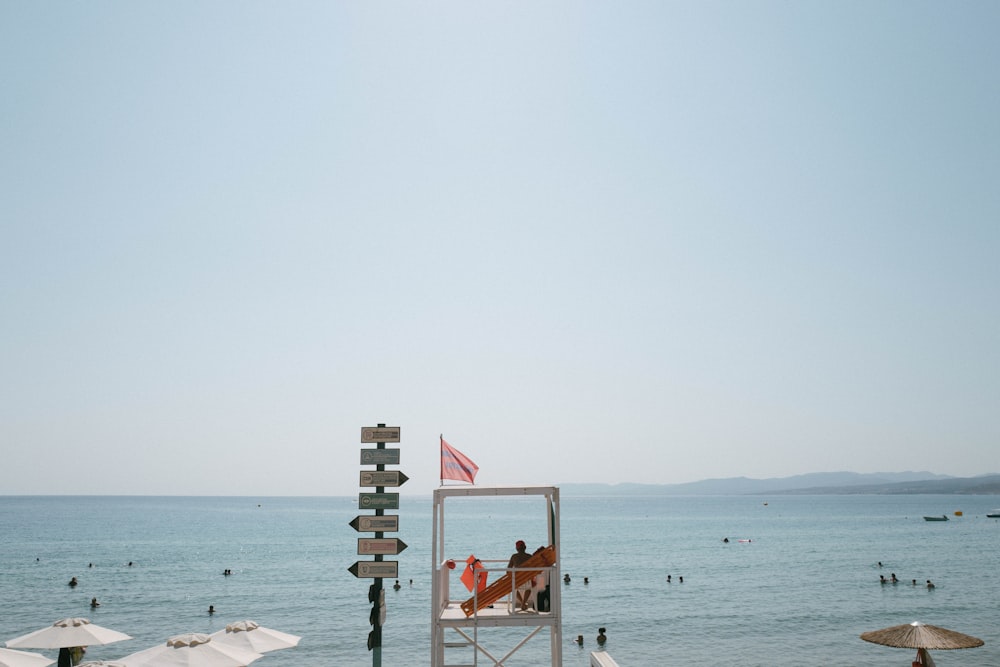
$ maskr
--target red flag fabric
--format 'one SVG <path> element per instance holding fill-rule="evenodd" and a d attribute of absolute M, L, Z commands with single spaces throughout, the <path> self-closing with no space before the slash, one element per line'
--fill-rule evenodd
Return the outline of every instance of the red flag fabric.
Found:
<path fill-rule="evenodd" d="M 482 592 L 487 586 L 488 572 L 486 572 L 484 567 L 479 560 L 474 555 L 470 555 L 467 561 L 467 565 L 461 577 L 461 581 L 471 593 L 475 585 L 478 592 Z M 478 570 L 485 570 L 481 572 Z"/>
<path fill-rule="evenodd" d="M 443 440 L 443 435 L 440 440 L 441 446 L 441 457 L 440 474 L 441 480 L 449 479 L 467 482 L 472 484 L 479 468 L 473 461 Z"/>

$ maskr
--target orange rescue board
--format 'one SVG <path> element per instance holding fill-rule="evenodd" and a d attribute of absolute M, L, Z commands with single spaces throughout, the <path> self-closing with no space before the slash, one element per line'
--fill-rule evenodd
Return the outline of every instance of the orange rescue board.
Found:
<path fill-rule="evenodd" d="M 549 546 L 538 553 L 534 554 L 517 568 L 513 583 L 511 573 L 506 573 L 479 593 L 462 603 L 461 607 L 467 617 L 502 598 L 526 583 L 542 571 L 523 568 L 546 567 L 555 564 L 555 546 Z"/>

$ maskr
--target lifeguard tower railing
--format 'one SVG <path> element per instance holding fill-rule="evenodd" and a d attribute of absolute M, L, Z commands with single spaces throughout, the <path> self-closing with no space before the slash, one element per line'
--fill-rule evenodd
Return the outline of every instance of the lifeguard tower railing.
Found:
<path fill-rule="evenodd" d="M 560 544 L 559 522 L 560 518 L 559 491 L 558 487 L 494 487 L 454 486 L 434 490 L 432 556 L 432 667 L 457 667 L 502 666 L 509 657 L 533 640 L 542 641 L 547 634 L 551 667 L 562 667 Z M 475 587 L 471 594 L 459 579 L 466 567 L 467 553 L 449 553 L 446 543 L 447 507 L 465 498 L 538 497 L 538 512 L 544 512 L 548 546 L 553 548 L 555 558 L 551 565 L 529 567 L 528 571 L 537 572 L 528 611 L 522 611 L 513 598 L 517 580 L 529 578 L 525 567 L 507 570 L 508 553 L 503 558 L 483 557 L 480 562 L 494 587 L 481 593 Z M 449 559 L 455 563 L 454 571 L 448 565 Z M 480 599 L 479 595 L 488 595 L 489 599 Z"/>

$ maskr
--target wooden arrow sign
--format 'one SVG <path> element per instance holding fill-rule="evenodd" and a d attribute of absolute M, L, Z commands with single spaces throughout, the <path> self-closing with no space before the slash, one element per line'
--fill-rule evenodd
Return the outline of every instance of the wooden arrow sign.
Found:
<path fill-rule="evenodd" d="M 357 561 L 347 569 L 357 578 L 398 578 L 398 561 Z"/>
<path fill-rule="evenodd" d="M 408 545 L 398 538 L 358 538 L 357 543 L 357 553 L 360 555 L 397 555 L 407 548 Z"/>
<path fill-rule="evenodd" d="M 399 530 L 399 515 L 385 515 L 381 516 L 373 515 L 362 515 L 355 518 L 348 524 L 358 532 L 395 532 Z"/>
<path fill-rule="evenodd" d="M 391 471 L 360 471 L 360 486 L 367 487 L 398 487 L 403 485 L 409 478 L 399 470 Z"/>

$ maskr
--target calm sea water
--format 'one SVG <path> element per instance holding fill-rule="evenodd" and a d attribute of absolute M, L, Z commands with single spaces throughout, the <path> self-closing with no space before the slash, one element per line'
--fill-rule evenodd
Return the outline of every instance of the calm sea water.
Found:
<path fill-rule="evenodd" d="M 562 568 L 573 580 L 563 587 L 564 666 L 586 667 L 599 625 L 608 627 L 608 651 L 623 667 L 727 665 L 774 667 L 827 664 L 869 666 L 909 664 L 913 652 L 861 642 L 859 633 L 918 620 L 981 637 L 984 648 L 933 653 L 939 666 L 994 667 L 1000 664 L 1000 523 L 984 516 L 1000 499 L 986 496 L 835 496 L 761 497 L 563 497 L 562 501 Z M 271 653 L 257 664 L 274 666 L 369 666 L 367 580 L 358 580 L 346 570 L 356 559 L 356 534 L 347 523 L 359 513 L 356 498 L 0 497 L 0 642 L 37 629 L 59 618 L 79 616 L 132 635 L 134 640 L 88 649 L 87 659 L 115 659 L 184 632 L 212 632 L 243 619 L 304 637 L 298 648 Z M 403 496 L 399 537 L 410 546 L 399 556 L 402 590 L 388 590 L 382 664 L 388 667 L 430 664 L 431 499 Z M 542 501 L 517 499 L 468 506 L 449 505 L 449 556 L 507 559 L 517 538 L 539 545 L 545 541 Z M 547 643 L 539 643 L 505 663 L 510 667 L 546 664 Z M 936 523 L 922 521 L 922 514 L 951 514 L 957 509 L 965 515 Z M 903 584 L 879 585 L 879 576 L 895 572 Z M 582 649 L 572 641 L 580 633 L 586 638 Z M 66 583 L 75 575 L 80 584 L 72 590 Z M 98 609 L 88 607 L 93 596 L 102 603 Z"/>

